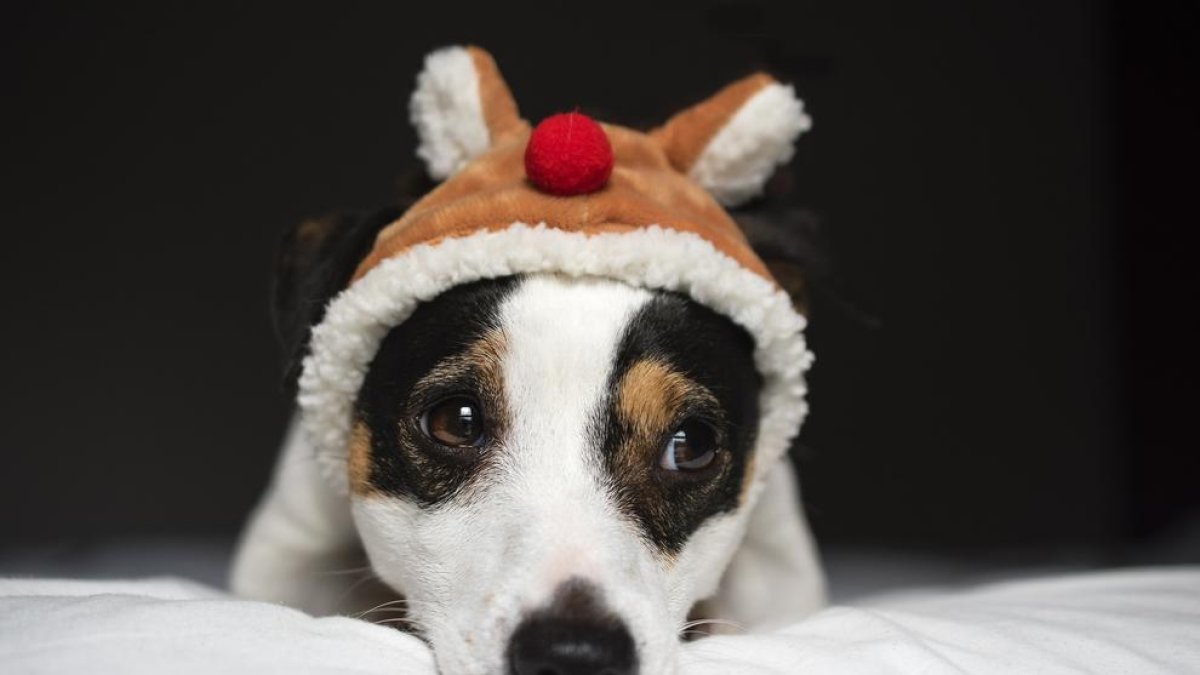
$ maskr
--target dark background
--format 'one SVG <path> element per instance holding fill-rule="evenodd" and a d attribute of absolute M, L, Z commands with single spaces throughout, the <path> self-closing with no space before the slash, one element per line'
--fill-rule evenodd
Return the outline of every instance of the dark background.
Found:
<path fill-rule="evenodd" d="M 266 481 L 288 411 L 266 309 L 273 247 L 280 233 L 306 215 L 387 204 L 401 175 L 417 166 L 405 105 L 423 55 L 436 46 L 473 41 L 492 50 L 530 120 L 579 105 L 620 123 L 652 123 L 757 66 L 795 83 L 816 123 L 796 152 L 797 203 L 819 212 L 838 273 L 815 291 L 811 340 L 819 360 L 811 376 L 813 413 L 803 436 L 803 480 L 813 525 L 826 543 L 954 547 L 1093 547 L 1113 552 L 1180 527 L 1200 504 L 1196 430 L 1197 360 L 1194 207 L 1200 112 L 1195 85 L 1197 10 L 1132 3 L 824 2 L 688 4 L 689 10 L 581 4 L 543 15 L 510 4 L 409 3 L 242 6 L 9 4 L 3 12 L 3 167 L 0 365 L 0 545 L 160 535 L 217 536 L 234 534 Z"/>

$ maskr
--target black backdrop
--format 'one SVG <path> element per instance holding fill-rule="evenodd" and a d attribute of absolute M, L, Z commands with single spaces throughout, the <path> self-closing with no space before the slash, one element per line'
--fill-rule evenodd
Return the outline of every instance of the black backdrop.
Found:
<path fill-rule="evenodd" d="M 1076 2 L 824 2 L 689 4 L 686 10 L 595 3 L 542 15 L 500 2 L 473 8 L 455 3 L 291 3 L 220 9 L 204 4 L 7 6 L 3 20 L 3 241 L 0 271 L 1 541 L 5 543 L 159 534 L 229 534 L 236 530 L 264 484 L 287 413 L 266 311 L 271 254 L 279 233 L 305 215 L 388 203 L 398 176 L 416 166 L 404 105 L 424 52 L 447 43 L 476 42 L 493 51 L 529 119 L 580 105 L 622 123 L 650 123 L 753 68 L 766 66 L 796 84 L 816 122 L 794 158 L 800 203 L 821 213 L 839 277 L 814 299 L 812 416 L 803 437 L 803 480 L 814 526 L 825 541 L 955 545 L 1115 544 L 1168 527 L 1197 503 L 1195 435 L 1186 423 L 1196 402 L 1196 333 L 1179 322 L 1197 306 L 1181 234 L 1197 220 L 1187 196 L 1195 182 L 1197 100 L 1194 86 L 1195 15 Z"/>

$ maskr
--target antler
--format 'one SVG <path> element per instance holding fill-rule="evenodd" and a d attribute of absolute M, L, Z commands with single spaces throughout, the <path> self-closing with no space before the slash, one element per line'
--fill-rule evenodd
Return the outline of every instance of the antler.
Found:
<path fill-rule="evenodd" d="M 472 160 L 510 135 L 528 128 L 528 124 L 520 118 L 515 100 L 490 54 L 478 47 L 452 46 L 433 52 L 426 58 L 425 67 L 418 77 L 417 86 L 410 101 L 410 115 L 419 139 L 417 154 L 425 161 L 430 176 L 437 180 L 443 180 L 451 176 Z"/>
<path fill-rule="evenodd" d="M 711 97 L 678 113 L 651 134 L 661 145 L 675 168 L 688 175 L 727 206 L 736 205 L 759 194 L 777 165 L 785 163 L 791 158 L 797 137 L 812 126 L 791 86 L 781 84 L 765 73 L 757 73 L 729 85 Z"/>

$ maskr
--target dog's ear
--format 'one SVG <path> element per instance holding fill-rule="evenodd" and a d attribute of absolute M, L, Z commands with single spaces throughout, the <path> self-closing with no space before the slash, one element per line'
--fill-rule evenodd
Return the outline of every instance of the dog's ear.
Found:
<path fill-rule="evenodd" d="M 820 278 L 824 273 L 825 262 L 818 243 L 819 222 L 812 212 L 803 209 L 778 207 L 734 214 L 736 219 L 753 248 L 785 291 L 791 296 L 793 303 L 802 314 L 808 314 L 812 280 Z"/>
<path fill-rule="evenodd" d="M 359 262 L 366 256 L 379 231 L 403 214 L 403 207 L 392 207 L 368 214 L 355 213 L 333 214 L 305 220 L 285 234 L 277 250 L 272 298 L 272 318 L 282 353 L 286 386 L 294 385 L 307 349 L 311 327 L 319 323 L 330 300 L 346 286 Z"/>
<path fill-rule="evenodd" d="M 766 195 L 731 212 L 751 246 L 779 283 L 790 296 L 799 311 L 807 316 L 813 285 L 825 282 L 830 273 L 830 261 L 821 240 L 819 219 L 811 211 L 794 206 L 788 196 L 792 191 L 793 177 L 786 168 L 780 170 L 766 186 Z"/>

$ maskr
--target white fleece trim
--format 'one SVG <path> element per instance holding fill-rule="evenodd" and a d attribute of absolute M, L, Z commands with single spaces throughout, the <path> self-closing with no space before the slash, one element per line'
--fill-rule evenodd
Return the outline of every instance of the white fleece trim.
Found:
<path fill-rule="evenodd" d="M 804 113 L 802 101 L 796 97 L 793 86 L 772 83 L 753 95 L 711 140 L 691 167 L 688 175 L 726 206 L 734 206 L 760 194 L 776 167 L 790 160 L 794 151 L 794 144 L 799 135 L 812 127 L 811 118 Z"/>
<path fill-rule="evenodd" d="M 804 373 L 813 361 L 802 334 L 807 320 L 795 310 L 787 293 L 745 268 L 695 234 L 654 226 L 623 233 L 586 234 L 518 223 L 499 231 L 481 231 L 470 235 L 416 246 L 378 265 L 331 301 L 322 322 L 314 328 L 299 383 L 300 423 L 327 476 L 344 491 L 346 450 L 353 405 L 370 363 L 387 332 L 407 318 L 418 305 L 455 286 L 482 279 L 541 272 L 612 278 L 639 287 L 680 291 L 747 328 L 756 341 L 755 362 L 764 379 L 755 469 L 756 483 L 764 480 L 768 469 L 784 454 L 806 415 Z"/>
<path fill-rule="evenodd" d="M 480 96 L 478 75 L 469 52 L 463 47 L 453 46 L 434 51 L 426 57 L 424 70 L 418 75 L 416 88 L 411 96 L 409 108 L 411 122 L 415 126 L 419 142 L 416 153 L 426 164 L 429 175 L 436 180 L 444 180 L 458 171 L 471 160 L 486 151 L 490 144 L 490 137 L 484 118 Z"/>

